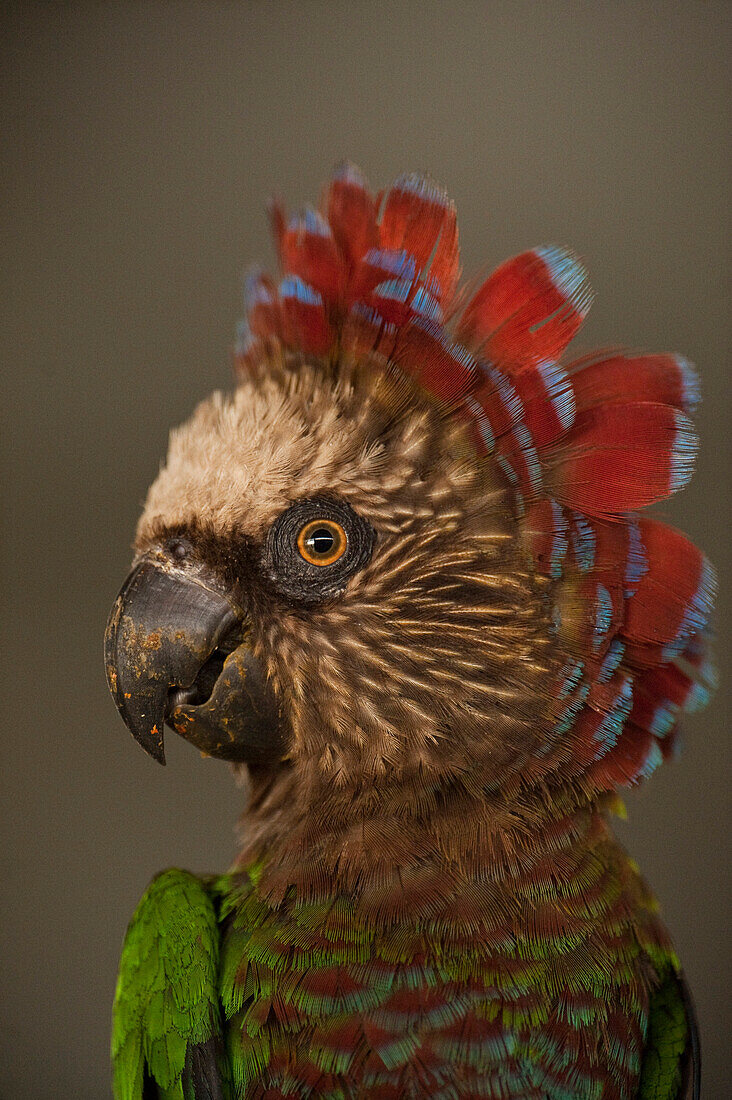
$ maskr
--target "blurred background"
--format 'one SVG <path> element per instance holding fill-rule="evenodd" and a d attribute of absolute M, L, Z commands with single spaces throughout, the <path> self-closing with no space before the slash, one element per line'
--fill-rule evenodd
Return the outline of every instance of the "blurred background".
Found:
<path fill-rule="evenodd" d="M 4 283 L 1 299 L 3 359 L 3 788 L 0 1096 L 5 1100 L 109 1097 L 108 1030 L 118 954 L 126 923 L 152 874 L 171 863 L 199 871 L 224 869 L 234 854 L 234 823 L 243 801 L 224 764 L 204 760 L 170 733 L 167 769 L 160 769 L 137 748 L 118 717 L 104 681 L 100 647 L 107 613 L 129 566 L 129 543 L 144 494 L 165 452 L 168 431 L 215 387 L 226 387 L 243 269 L 254 261 L 273 262 L 263 207 L 274 190 L 294 205 L 314 199 L 334 162 L 352 158 L 379 188 L 405 169 L 425 170 L 447 186 L 458 205 L 466 274 L 542 242 L 566 242 L 585 257 L 597 298 L 577 348 L 608 344 L 684 352 L 700 367 L 705 400 L 698 420 L 703 444 L 694 483 L 662 511 L 704 547 L 722 572 L 724 586 L 717 623 L 722 671 L 729 652 L 729 409 L 727 295 L 730 9 L 729 3 L 404 2 L 4 3 L 0 14 Z M 726 833 L 729 820 L 726 681 L 712 708 L 688 723 L 685 756 L 628 799 L 630 821 L 619 829 L 661 900 L 697 1000 L 706 1059 L 705 1098 L 729 1097 L 729 998 Z"/>

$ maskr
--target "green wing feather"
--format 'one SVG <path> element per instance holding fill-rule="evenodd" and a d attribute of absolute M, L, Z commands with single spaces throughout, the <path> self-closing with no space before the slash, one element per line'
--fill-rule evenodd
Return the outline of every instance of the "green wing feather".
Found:
<path fill-rule="evenodd" d="M 640 1100 L 699 1100 L 700 1050 L 695 1016 L 689 992 L 682 975 L 670 969 L 652 996 L 649 1012 L 649 1020 L 639 1089 L 636 1097 Z"/>
<path fill-rule="evenodd" d="M 113 1090 L 116 1100 L 142 1100 L 149 1095 L 149 1082 L 154 1082 L 159 1100 L 192 1100 L 198 1096 L 225 1097 L 215 1062 L 217 1041 L 221 1034 L 221 1010 L 217 988 L 219 956 L 219 933 L 215 908 L 202 882 L 187 872 L 172 868 L 155 878 L 142 898 L 129 925 L 123 947 L 114 1002 L 112 1038 Z M 201 1085 L 202 1062 L 208 1066 Z"/>

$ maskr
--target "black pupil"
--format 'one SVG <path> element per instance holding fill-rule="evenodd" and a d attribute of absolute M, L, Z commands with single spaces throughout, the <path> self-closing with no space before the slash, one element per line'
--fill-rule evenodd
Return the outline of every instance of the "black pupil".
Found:
<path fill-rule="evenodd" d="M 325 527 L 314 529 L 307 539 L 307 545 L 311 552 L 315 555 L 325 556 L 332 552 L 335 543 L 335 539 L 333 533 Z"/>

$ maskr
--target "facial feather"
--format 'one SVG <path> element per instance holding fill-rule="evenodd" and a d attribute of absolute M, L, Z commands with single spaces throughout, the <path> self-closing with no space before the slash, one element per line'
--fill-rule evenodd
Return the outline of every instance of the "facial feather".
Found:
<path fill-rule="evenodd" d="M 304 612 L 261 590 L 256 596 L 255 645 L 288 716 L 294 735 L 289 759 L 310 799 L 321 799 L 324 787 L 346 793 L 355 814 L 360 805 L 412 797 L 404 792 L 456 781 L 475 791 L 498 786 L 532 757 L 547 734 L 546 710 L 553 660 L 543 578 L 534 578 L 525 561 L 512 508 L 498 470 L 472 459 L 460 426 L 446 418 L 408 382 L 360 359 L 344 366 L 335 381 L 317 365 L 285 358 L 246 379 L 230 398 L 217 394 L 198 408 L 189 423 L 173 432 L 167 463 L 151 488 L 137 535 L 140 550 L 169 528 L 207 529 L 222 545 L 250 544 L 256 553 L 274 519 L 295 500 L 326 494 L 342 498 L 377 531 L 373 560 L 351 580 L 341 599 Z"/>

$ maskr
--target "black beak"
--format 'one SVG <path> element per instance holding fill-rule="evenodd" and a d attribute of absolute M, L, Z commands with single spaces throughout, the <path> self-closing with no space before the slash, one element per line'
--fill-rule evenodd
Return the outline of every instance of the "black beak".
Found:
<path fill-rule="evenodd" d="M 259 663 L 248 644 L 243 617 L 209 579 L 204 568 L 190 574 L 157 560 L 145 559 L 133 569 L 121 590 L 110 615 L 105 636 L 105 662 L 109 686 L 123 720 L 141 746 L 161 764 L 165 763 L 163 729 L 166 722 L 203 752 L 226 759 L 260 763 L 282 754 L 283 742 L 279 709 Z"/>

